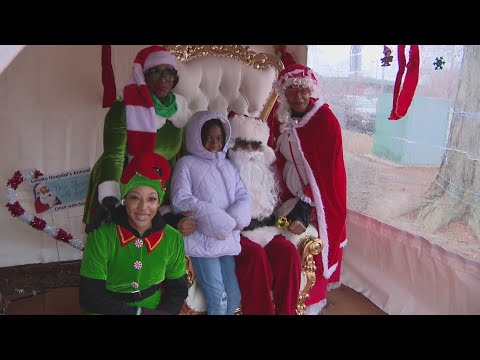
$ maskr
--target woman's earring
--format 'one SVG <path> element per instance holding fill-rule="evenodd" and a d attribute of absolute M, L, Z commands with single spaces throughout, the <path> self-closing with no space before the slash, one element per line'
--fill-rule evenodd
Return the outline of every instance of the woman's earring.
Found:
<path fill-rule="evenodd" d="M 124 203 L 124 199 L 121 200 L 121 204 L 123 207 Z"/>

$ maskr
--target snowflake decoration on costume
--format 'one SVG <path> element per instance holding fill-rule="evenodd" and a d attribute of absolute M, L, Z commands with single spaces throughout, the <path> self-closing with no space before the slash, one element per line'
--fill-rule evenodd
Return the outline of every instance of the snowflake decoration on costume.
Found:
<path fill-rule="evenodd" d="M 142 267 L 142 263 L 139 261 L 135 261 L 134 264 L 134 268 L 138 270 L 140 270 Z"/>
<path fill-rule="evenodd" d="M 432 64 L 435 66 L 435 70 L 443 69 L 443 65 L 445 64 L 445 60 L 444 62 L 443 57 L 439 57 L 438 59 L 438 57 L 434 60 L 436 61 Z"/>
<path fill-rule="evenodd" d="M 143 245 L 143 241 L 141 239 L 137 239 L 135 242 L 135 246 L 138 248 L 141 248 Z"/>
<path fill-rule="evenodd" d="M 135 282 L 132 282 L 131 285 L 132 288 L 137 289 L 139 288 L 139 284 Z"/>

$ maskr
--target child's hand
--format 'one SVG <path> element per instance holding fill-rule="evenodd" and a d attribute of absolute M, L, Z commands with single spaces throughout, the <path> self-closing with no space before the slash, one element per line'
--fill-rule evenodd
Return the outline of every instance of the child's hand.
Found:
<path fill-rule="evenodd" d="M 194 215 L 194 214 L 194 211 L 186 212 L 181 213 L 185 218 L 181 219 L 178 224 L 177 227 L 184 237 L 190 235 L 195 232 L 196 228 L 196 222 L 195 220 L 190 218 Z"/>
<path fill-rule="evenodd" d="M 196 229 L 196 221 L 192 219 L 185 218 L 181 220 L 180 220 L 178 224 L 178 229 L 184 237 L 190 235 L 194 233 Z"/>

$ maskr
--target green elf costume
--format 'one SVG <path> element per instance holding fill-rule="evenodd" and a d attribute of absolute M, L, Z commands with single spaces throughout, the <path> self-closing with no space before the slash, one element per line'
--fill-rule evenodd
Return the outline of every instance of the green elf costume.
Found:
<path fill-rule="evenodd" d="M 178 314 L 188 294 L 188 285 L 186 277 L 186 265 L 183 239 L 180 233 L 164 221 L 158 210 L 151 223 L 151 227 L 140 236 L 137 230 L 131 226 L 124 206 L 122 205 L 114 209 L 111 223 L 104 222 L 88 235 L 80 271 L 80 288 L 79 292 L 80 304 L 88 314 L 149 314 L 153 315 Z M 148 186 L 158 191 L 159 205 L 165 193 L 164 183 L 168 180 L 171 170 L 168 162 L 157 153 L 139 155 L 129 162 L 121 178 L 121 198 L 125 197 L 129 191 L 140 186 Z"/>
<path fill-rule="evenodd" d="M 170 65 L 177 71 L 177 63 L 175 57 L 162 46 L 150 46 L 140 51 L 135 58 L 131 78 L 123 90 L 123 98 L 117 99 L 110 108 L 105 119 L 103 137 L 104 151 L 93 167 L 90 178 L 83 217 L 83 221 L 86 225 L 86 232 L 90 231 L 89 226 L 92 222 L 92 218 L 101 206 L 105 198 L 116 199 L 115 205 L 118 206 L 120 199 L 119 180 L 125 164 L 134 157 L 142 153 L 154 152 L 161 155 L 168 160 L 173 168 L 183 140 L 183 128 L 187 123 L 189 114 L 188 105 L 185 98 L 170 90 L 163 103 L 149 90 L 146 84 L 144 73 L 153 67 L 164 64 Z M 179 82 L 176 74 L 173 88 Z"/>

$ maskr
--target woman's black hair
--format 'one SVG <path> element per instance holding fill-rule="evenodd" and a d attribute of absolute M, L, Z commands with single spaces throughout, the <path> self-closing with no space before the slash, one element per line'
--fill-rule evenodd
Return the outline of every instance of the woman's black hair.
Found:
<path fill-rule="evenodd" d="M 175 75 L 173 84 L 172 89 L 173 90 L 178 83 L 179 81 L 178 71 Z"/>
<path fill-rule="evenodd" d="M 219 119 L 215 118 L 216 119 L 211 119 L 205 122 L 202 127 L 201 132 L 201 138 L 202 144 L 205 144 L 207 140 L 209 131 L 213 126 L 217 126 L 220 128 L 223 140 L 222 145 L 222 150 L 225 146 L 226 137 L 226 133 L 223 122 Z"/>

